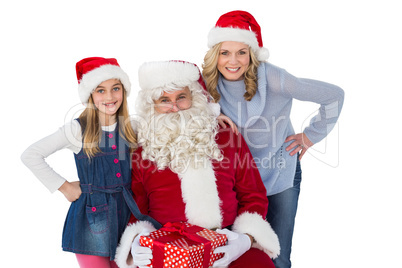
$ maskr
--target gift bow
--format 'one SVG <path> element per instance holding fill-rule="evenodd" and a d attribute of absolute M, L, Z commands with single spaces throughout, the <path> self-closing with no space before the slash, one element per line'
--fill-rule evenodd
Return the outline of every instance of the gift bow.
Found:
<path fill-rule="evenodd" d="M 184 223 L 171 223 L 167 223 L 161 228 L 158 230 L 169 232 L 169 234 L 158 238 L 154 239 L 153 246 L 153 268 L 163 268 L 164 251 L 164 247 L 166 243 L 182 238 L 189 244 L 189 246 L 195 245 L 200 243 L 204 244 L 204 250 L 203 267 L 208 268 L 210 257 L 211 246 L 211 242 L 205 238 L 195 234 L 205 229 L 198 226 L 192 225 L 188 226 Z"/>

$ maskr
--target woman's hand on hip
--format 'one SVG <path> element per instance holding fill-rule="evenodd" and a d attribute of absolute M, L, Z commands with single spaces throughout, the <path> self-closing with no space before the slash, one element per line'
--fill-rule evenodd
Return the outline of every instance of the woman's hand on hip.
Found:
<path fill-rule="evenodd" d="M 286 142 L 293 141 L 287 148 L 286 146 L 286 151 L 290 151 L 290 155 L 292 156 L 298 153 L 300 153 L 299 160 L 301 160 L 306 151 L 312 146 L 314 145 L 307 137 L 304 133 L 297 133 L 299 134 L 292 135 L 287 137 L 285 141 Z"/>

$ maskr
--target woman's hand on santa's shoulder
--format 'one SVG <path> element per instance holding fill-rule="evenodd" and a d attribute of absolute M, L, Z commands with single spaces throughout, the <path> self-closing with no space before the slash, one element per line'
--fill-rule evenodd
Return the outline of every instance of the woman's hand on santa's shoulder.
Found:
<path fill-rule="evenodd" d="M 225 124 L 228 124 L 232 130 L 237 136 L 238 132 L 238 129 L 235 123 L 227 116 L 223 114 L 220 114 L 217 118 L 219 124 L 222 128 L 226 128 L 228 126 Z"/>

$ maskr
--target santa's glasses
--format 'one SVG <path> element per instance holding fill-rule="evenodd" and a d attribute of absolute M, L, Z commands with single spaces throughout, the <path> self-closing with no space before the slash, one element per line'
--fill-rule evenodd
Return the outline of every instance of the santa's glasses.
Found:
<path fill-rule="evenodd" d="M 167 101 L 155 104 L 156 107 L 158 111 L 162 113 L 166 113 L 172 111 L 174 107 L 175 106 L 176 106 L 178 110 L 185 110 L 190 108 L 192 104 L 192 100 L 189 98 L 184 98 L 180 99 L 175 102 L 169 102 Z"/>

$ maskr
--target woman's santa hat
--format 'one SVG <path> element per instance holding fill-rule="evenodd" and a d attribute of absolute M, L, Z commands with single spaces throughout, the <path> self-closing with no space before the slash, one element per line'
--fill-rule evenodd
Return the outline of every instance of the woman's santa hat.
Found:
<path fill-rule="evenodd" d="M 123 85 L 128 97 L 131 90 L 131 84 L 128 76 L 120 67 L 116 59 L 112 58 L 94 57 L 88 57 L 90 58 L 85 58 L 80 61 L 76 63 L 76 72 L 79 85 L 78 90 L 79 96 L 82 103 L 86 104 L 91 94 L 96 88 L 100 84 L 105 81 L 111 79 L 119 79 Z"/>
<path fill-rule="evenodd" d="M 232 41 L 241 42 L 246 44 L 250 46 L 253 51 L 256 55 L 259 61 L 266 61 L 269 57 L 269 53 L 268 49 L 264 48 L 262 39 L 261 34 L 261 29 L 259 25 L 255 19 L 250 13 L 243 11 L 237 10 L 222 15 L 218 20 L 214 28 L 209 31 L 208 38 L 208 47 L 211 48 L 217 44 L 226 41 Z"/>

